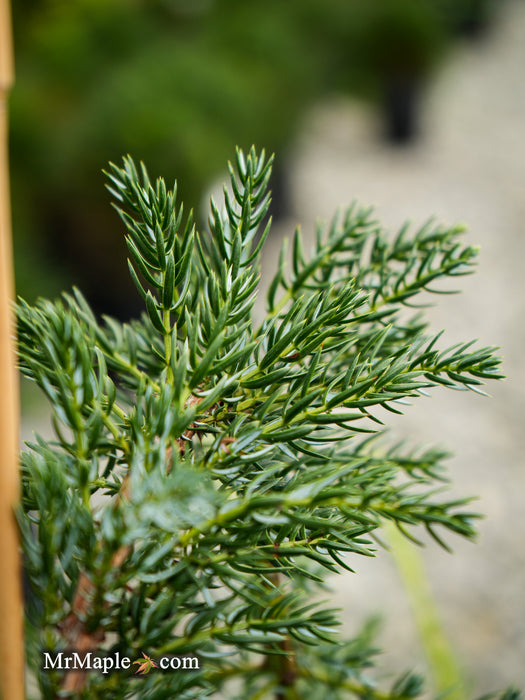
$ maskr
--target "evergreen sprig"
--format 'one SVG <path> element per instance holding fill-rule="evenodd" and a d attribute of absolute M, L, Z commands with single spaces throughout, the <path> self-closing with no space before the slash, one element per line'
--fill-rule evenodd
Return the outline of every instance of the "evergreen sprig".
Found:
<path fill-rule="evenodd" d="M 41 387 L 51 404 L 56 440 L 38 438 L 22 452 L 23 508 L 19 515 L 27 573 L 33 592 L 27 614 L 43 649 L 94 648 L 130 655 L 196 654 L 201 668 L 182 673 L 131 676 L 66 673 L 38 673 L 43 698 L 196 698 L 241 687 L 239 697 L 396 699 L 417 697 L 423 688 L 419 677 L 403 676 L 387 691 L 380 691 L 362 673 L 373 661 L 370 634 L 343 643 L 338 636 L 338 611 L 310 602 L 309 585 L 322 585 L 325 575 L 355 568 L 359 555 L 374 556 L 377 528 L 391 520 L 413 540 L 422 526 L 443 546 L 446 530 L 471 538 L 475 517 L 465 500 L 447 500 L 441 492 L 444 453 L 381 448 L 383 409 L 400 414 L 403 404 L 436 386 L 478 391 L 485 380 L 501 378 L 496 351 L 467 343 L 442 349 L 420 314 L 409 315 L 415 298 L 444 279 L 471 272 L 477 250 L 461 245 L 459 229 L 428 224 L 412 235 L 405 226 L 392 241 L 367 210 L 352 207 L 325 230 L 318 227 L 314 249 L 307 256 L 299 230 L 294 237 L 289 271 L 284 248 L 267 297 L 267 315 L 258 327 L 251 316 L 259 287 L 258 259 L 271 222 L 267 218 L 272 159 L 252 149 L 247 155 L 238 149 L 222 208 L 212 200 L 208 232 L 199 232 L 162 179 L 151 181 L 144 166 L 137 168 L 130 157 L 108 169 L 109 187 L 127 231 L 130 273 L 146 307 L 141 319 L 126 324 L 108 317 L 99 322 L 78 290 L 56 302 L 18 305 L 20 370 Z"/>

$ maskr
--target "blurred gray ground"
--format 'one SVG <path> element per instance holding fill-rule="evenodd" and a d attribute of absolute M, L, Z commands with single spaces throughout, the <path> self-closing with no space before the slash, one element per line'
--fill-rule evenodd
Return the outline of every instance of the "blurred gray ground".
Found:
<path fill-rule="evenodd" d="M 422 138 L 409 148 L 388 147 L 377 138 L 381 126 L 367 106 L 344 100 L 322 105 L 305 120 L 290 164 L 294 215 L 272 236 L 275 244 L 299 222 L 307 240 L 317 218 L 329 220 L 335 210 L 355 200 L 375 207 L 379 219 L 393 231 L 409 217 L 417 226 L 432 216 L 445 223 L 465 222 L 469 227 L 466 243 L 482 245 L 477 274 L 459 279 L 462 295 L 433 297 L 438 306 L 429 312 L 434 330 L 448 329 L 443 343 L 479 338 L 483 345 L 501 345 L 507 381 L 489 386 L 490 400 L 469 392 L 436 391 L 431 399 L 422 399 L 403 416 L 391 422 L 393 438 L 406 437 L 409 442 L 446 445 L 455 455 L 448 463 L 457 494 L 480 496 L 474 508 L 487 516 L 479 526 L 479 542 L 474 545 L 458 538 L 448 539 L 455 552 L 452 556 L 430 544 L 424 551 L 425 566 L 447 630 L 474 695 L 515 684 L 525 689 L 525 477 L 523 453 L 525 364 L 523 359 L 525 300 L 525 2 L 509 2 L 491 34 L 483 40 L 459 47 L 429 89 L 423 107 Z M 334 602 L 344 608 L 346 631 L 353 632 L 368 615 L 381 611 L 386 616 L 380 643 L 386 651 L 381 662 L 386 669 L 425 668 L 409 607 L 395 567 L 388 553 L 380 551 L 378 560 L 352 560 L 358 574 L 334 579 Z M 263 267 L 269 277 L 276 262 L 276 248 L 269 245 Z"/>

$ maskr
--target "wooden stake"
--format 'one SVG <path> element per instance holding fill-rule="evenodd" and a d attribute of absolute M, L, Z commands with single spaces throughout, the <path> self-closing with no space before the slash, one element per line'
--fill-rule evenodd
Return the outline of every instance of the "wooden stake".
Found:
<path fill-rule="evenodd" d="M 21 565 L 18 540 L 18 532 L 13 510 L 19 500 L 18 454 L 19 446 L 19 404 L 17 372 L 15 368 L 14 327 L 11 307 L 14 289 L 9 185 L 7 99 L 14 78 L 10 4 L 8 0 L 0 0 L 0 567 L 0 697 L 4 700 L 23 700 L 25 696 L 24 683 L 23 605 L 21 583 Z"/>

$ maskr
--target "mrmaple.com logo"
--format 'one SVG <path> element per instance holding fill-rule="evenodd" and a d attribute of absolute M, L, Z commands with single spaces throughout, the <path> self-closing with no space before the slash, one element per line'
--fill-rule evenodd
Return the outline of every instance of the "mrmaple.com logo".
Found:
<path fill-rule="evenodd" d="M 142 652 L 142 656 L 134 660 L 117 652 L 113 654 L 102 654 L 90 651 L 86 652 L 71 651 L 49 652 L 44 650 L 42 669 L 46 671 L 83 671 L 87 672 L 94 671 L 104 674 L 117 671 L 126 671 L 136 665 L 135 674 L 145 675 L 153 669 L 158 669 L 165 672 L 199 670 L 199 661 L 197 657 L 186 656 L 182 657 L 176 656 L 163 656 L 156 660 Z"/>

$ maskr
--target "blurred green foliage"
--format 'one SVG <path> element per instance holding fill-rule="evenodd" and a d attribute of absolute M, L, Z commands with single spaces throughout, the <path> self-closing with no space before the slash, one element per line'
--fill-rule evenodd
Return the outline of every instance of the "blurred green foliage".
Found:
<path fill-rule="evenodd" d="M 180 194 L 188 207 L 196 208 L 210 180 L 218 176 L 235 145 L 263 144 L 284 154 L 306 108 L 326 94 L 345 92 L 378 99 L 390 74 L 421 79 L 437 64 L 458 8 L 476 0 L 376 0 L 372 3 L 349 0 L 186 0 L 13 0 L 17 77 L 11 104 L 11 151 L 13 206 L 18 288 L 26 298 L 55 293 L 75 278 L 97 309 L 125 315 L 135 310 L 127 302 L 131 295 L 117 221 L 100 195 L 103 165 L 127 152 L 182 183 Z M 101 279 L 115 279 L 111 297 Z"/>

